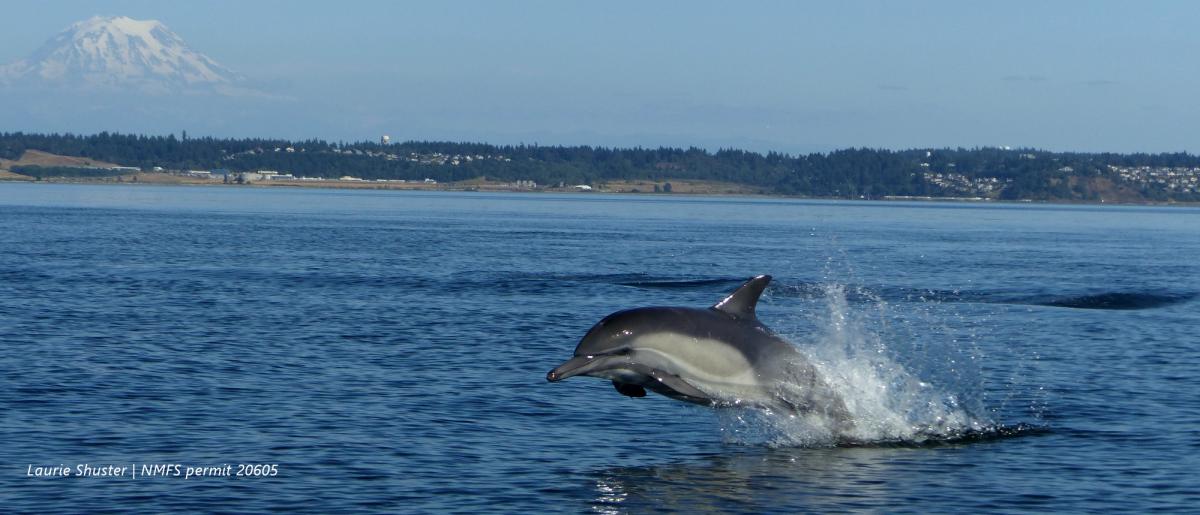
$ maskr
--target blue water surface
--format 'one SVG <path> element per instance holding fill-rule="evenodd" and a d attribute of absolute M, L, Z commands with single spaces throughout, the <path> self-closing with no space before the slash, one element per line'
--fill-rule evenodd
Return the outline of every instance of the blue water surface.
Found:
<path fill-rule="evenodd" d="M 456 193 L 269 188 L 0 184 L 0 503 L 5 511 L 98 511 L 517 512 L 1108 511 L 1192 511 L 1200 503 L 1200 211 L 1194 208 L 814 201 L 770 198 Z M 582 377 L 550 385 L 544 374 L 568 357 L 587 328 L 609 312 L 642 305 L 709 306 L 753 274 L 776 276 L 759 307 L 760 319 L 804 349 L 878 356 L 926 384 L 915 399 L 952 399 L 989 431 L 959 439 L 882 440 L 847 446 L 806 445 L 756 427 L 753 420 L 659 397 L 623 398 L 607 382 Z M 276 464 L 269 477 L 30 477 L 31 467 L 80 466 Z"/>

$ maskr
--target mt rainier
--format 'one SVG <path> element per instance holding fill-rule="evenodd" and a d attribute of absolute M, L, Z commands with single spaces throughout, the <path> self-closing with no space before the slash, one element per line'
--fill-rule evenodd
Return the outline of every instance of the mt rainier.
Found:
<path fill-rule="evenodd" d="M 190 49 L 178 35 L 156 20 L 136 20 L 122 16 L 101 17 L 97 16 L 74 24 L 48 41 L 27 58 L 0 67 L 0 82 L 15 86 L 49 87 L 67 89 L 130 91 L 154 94 L 167 94 L 185 92 L 200 92 L 233 95 L 250 91 L 241 86 L 245 79 L 206 56 Z"/>

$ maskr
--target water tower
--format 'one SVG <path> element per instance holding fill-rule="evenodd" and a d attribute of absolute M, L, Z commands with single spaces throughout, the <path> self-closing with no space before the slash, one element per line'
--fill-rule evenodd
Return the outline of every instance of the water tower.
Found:
<path fill-rule="evenodd" d="M 390 142 L 390 136 L 386 135 L 382 135 L 380 141 L 381 141 L 381 145 L 385 146 L 389 144 Z"/>

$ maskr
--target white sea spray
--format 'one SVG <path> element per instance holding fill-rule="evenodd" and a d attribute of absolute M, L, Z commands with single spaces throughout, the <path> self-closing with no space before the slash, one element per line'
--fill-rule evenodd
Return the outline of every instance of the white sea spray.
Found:
<path fill-rule="evenodd" d="M 727 411 L 718 415 L 723 436 L 730 443 L 777 446 L 824 446 L 847 444 L 919 443 L 930 440 L 950 439 L 986 431 L 995 424 L 978 414 L 986 412 L 979 401 L 983 381 L 976 365 L 978 350 L 954 338 L 944 342 L 934 342 L 936 330 L 922 336 L 908 324 L 897 324 L 887 302 L 864 290 L 853 291 L 854 297 L 865 301 L 851 306 L 845 285 L 830 283 L 822 286 L 822 310 L 806 315 L 810 334 L 797 334 L 798 323 L 784 324 L 780 334 L 797 345 L 835 393 L 841 397 L 850 415 L 850 424 L 841 424 L 820 413 L 797 414 L 748 409 Z M 927 315 L 913 315 L 928 327 Z M 781 389 L 800 388 L 804 385 L 780 385 Z"/>

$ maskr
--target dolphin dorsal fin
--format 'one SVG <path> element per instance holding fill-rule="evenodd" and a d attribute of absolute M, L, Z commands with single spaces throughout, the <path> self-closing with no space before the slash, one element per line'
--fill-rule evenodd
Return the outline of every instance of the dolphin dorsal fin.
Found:
<path fill-rule="evenodd" d="M 713 309 L 720 311 L 738 318 L 755 319 L 755 307 L 762 293 L 772 279 L 770 275 L 759 275 L 748 280 L 730 295 L 713 306 Z"/>

